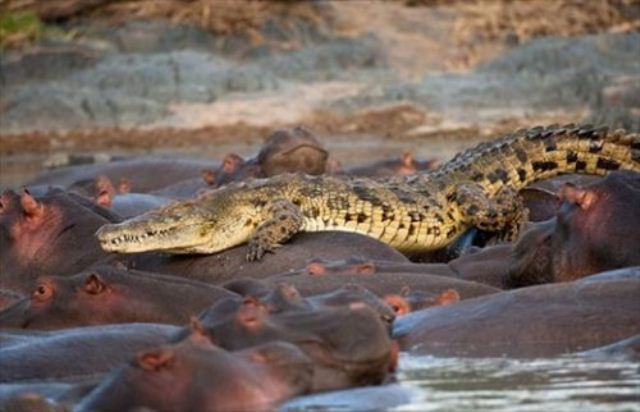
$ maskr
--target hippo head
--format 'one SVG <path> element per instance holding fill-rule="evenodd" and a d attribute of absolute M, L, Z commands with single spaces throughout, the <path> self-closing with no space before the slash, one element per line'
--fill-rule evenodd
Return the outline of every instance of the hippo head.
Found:
<path fill-rule="evenodd" d="M 80 270 L 104 256 L 93 234 L 97 228 L 106 223 L 117 221 L 118 217 L 107 210 L 96 205 L 89 200 L 59 189 L 51 189 L 42 195 L 34 196 L 26 189 L 20 195 L 12 191 L 5 191 L 0 197 L 0 272 L 4 283 L 23 288 L 32 286 L 31 281 L 41 273 L 58 274 L 72 273 Z"/>
<path fill-rule="evenodd" d="M 454 289 L 447 289 L 439 294 L 435 294 L 422 291 L 413 291 L 408 287 L 404 287 L 399 294 L 389 294 L 385 295 L 384 299 L 394 312 L 396 316 L 401 316 L 414 311 L 434 306 L 444 306 L 460 302 L 460 294 Z"/>
<path fill-rule="evenodd" d="M 116 288 L 109 284 L 98 274 L 94 272 L 86 272 L 70 277 L 64 277 L 42 276 L 38 278 L 29 298 L 21 300 L 0 314 L 0 327 L 15 327 L 29 329 L 57 329 L 70 326 L 89 325 L 109 323 L 114 314 L 111 307 L 125 304 L 124 300 L 119 297 Z"/>
<path fill-rule="evenodd" d="M 337 274 L 352 275 L 369 275 L 376 272 L 376 268 L 375 263 L 370 260 L 363 259 L 358 257 L 352 257 L 344 260 L 334 261 L 328 261 L 321 259 L 314 259 L 307 263 L 305 270 L 307 274 L 312 275 Z"/>
<path fill-rule="evenodd" d="M 115 372 L 85 398 L 78 406 L 79 410 L 129 410 L 150 408 L 159 411 L 184 410 L 264 410 L 285 399 L 308 391 L 311 380 L 311 365 L 309 359 L 295 346 L 280 342 L 258 346 L 241 352 L 229 352 L 213 344 L 207 337 L 201 324 L 197 321 L 192 320 L 189 333 L 180 343 L 150 349 L 142 351 L 126 366 Z"/>
<path fill-rule="evenodd" d="M 552 239 L 556 230 L 556 217 L 546 221 L 532 224 L 529 228 L 520 238 L 515 245 L 509 259 L 508 274 L 506 282 L 508 288 L 514 288 L 540 284 L 548 283 L 553 281 L 551 256 Z"/>
<path fill-rule="evenodd" d="M 27 266 L 30 261 L 36 260 L 36 255 L 43 252 L 63 229 L 63 212 L 55 206 L 36 200 L 26 188 L 21 194 L 6 190 L 0 197 L 0 234 L 2 242 L 2 261 L 2 271 L 8 270 L 5 266 L 10 267 L 14 265 L 21 267 Z"/>
<path fill-rule="evenodd" d="M 571 280 L 599 272 L 626 266 L 640 265 L 640 214 L 640 172 L 614 172 L 604 178 L 584 187 L 578 187 L 568 184 L 561 189 L 560 196 L 564 201 L 558 213 L 556 230 L 553 237 L 552 250 L 553 273 L 556 281 Z"/>
<path fill-rule="evenodd" d="M 291 129 L 284 129 L 278 130 L 268 137 L 267 141 L 259 153 L 257 160 L 264 176 L 272 176 L 283 173 L 292 172 L 301 172 L 312 175 L 318 175 L 325 172 L 328 153 L 320 144 L 311 131 L 303 127 L 299 126 Z"/>

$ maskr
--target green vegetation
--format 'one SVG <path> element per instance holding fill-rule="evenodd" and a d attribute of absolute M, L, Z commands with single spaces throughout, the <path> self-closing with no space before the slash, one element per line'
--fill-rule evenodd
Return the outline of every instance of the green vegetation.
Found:
<path fill-rule="evenodd" d="M 39 17 L 31 12 L 25 11 L 21 12 L 9 13 L 0 15 L 0 49 L 18 47 L 32 42 L 41 38 L 46 28 Z"/>

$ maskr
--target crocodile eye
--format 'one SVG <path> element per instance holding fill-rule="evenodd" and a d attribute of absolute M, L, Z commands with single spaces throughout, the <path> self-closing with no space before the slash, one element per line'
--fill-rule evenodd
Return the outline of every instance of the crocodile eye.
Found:
<path fill-rule="evenodd" d="M 45 283 L 40 283 L 42 284 L 37 285 L 32 295 L 33 299 L 37 300 L 35 301 L 43 302 L 51 298 L 53 294 L 53 288 L 49 285 Z"/>

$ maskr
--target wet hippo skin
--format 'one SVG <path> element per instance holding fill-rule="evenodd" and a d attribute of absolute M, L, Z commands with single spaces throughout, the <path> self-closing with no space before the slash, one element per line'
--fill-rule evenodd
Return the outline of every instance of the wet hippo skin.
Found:
<path fill-rule="evenodd" d="M 0 287 L 26 291 L 30 290 L 33 280 L 42 274 L 61 275 L 76 273 L 97 262 L 106 258 L 107 254 L 102 250 L 94 234 L 97 229 L 106 223 L 114 222 L 119 219 L 116 215 L 84 198 L 58 189 L 52 189 L 43 195 L 34 197 L 27 191 L 20 194 L 10 191 L 4 192 L 0 198 Z"/>
<path fill-rule="evenodd" d="M 137 322 L 183 324 L 218 300 L 233 294 L 224 289 L 187 279 L 123 269 L 118 267 L 103 265 L 93 270 L 82 272 L 76 275 L 61 277 L 42 277 L 37 280 L 30 296 L 0 312 L 0 328 L 55 329 L 92 325 Z"/>
<path fill-rule="evenodd" d="M 174 345 L 155 348 L 139 352 L 131 362 L 115 371 L 79 404 L 75 410 L 80 411 L 103 412 L 148 409 L 160 412 L 203 411 L 266 411 L 285 399 L 308 392 L 312 378 L 311 360 L 295 346 L 282 342 L 275 342 L 257 346 L 238 352 L 229 352 L 211 343 L 205 335 L 197 331 L 191 333 L 185 340 Z"/>
<path fill-rule="evenodd" d="M 402 349 L 414 354 L 427 354 L 439 356 L 465 356 L 478 357 L 491 356 L 536 357 L 554 356 L 588 349 L 608 344 L 640 333 L 640 281 L 635 278 L 593 282 L 573 282 L 536 286 L 486 296 L 461 302 L 455 305 L 427 309 L 412 313 L 397 319 L 394 325 L 394 335 L 398 340 Z"/>
<path fill-rule="evenodd" d="M 69 329 L 47 333 L 32 333 L 26 334 L 24 330 L 18 336 L 23 338 L 18 343 L 0 347 L 0 357 L 2 364 L 0 371 L 0 383 L 11 383 L 44 380 L 71 381 L 98 377 L 127 360 L 137 351 L 166 342 L 179 328 L 174 326 L 151 324 L 123 324 Z M 13 332 L 5 331 L 1 334 L 10 335 Z"/>
<path fill-rule="evenodd" d="M 375 239 L 362 235 L 339 232 L 321 232 L 317 233 L 302 233 L 295 235 L 285 248 L 279 248 L 274 253 L 266 254 L 259 262 L 247 262 L 246 257 L 248 249 L 245 244 L 217 254 L 204 256 L 172 256 L 166 255 L 157 259 L 150 259 L 145 256 L 131 258 L 131 265 L 137 269 L 186 277 L 209 283 L 220 284 L 230 280 L 244 277 L 261 278 L 276 274 L 288 272 L 305 267 L 308 261 L 316 258 L 331 259 L 345 259 L 352 256 L 360 256 L 364 258 L 375 258 L 398 262 L 408 262 L 407 258 L 389 246 Z"/>

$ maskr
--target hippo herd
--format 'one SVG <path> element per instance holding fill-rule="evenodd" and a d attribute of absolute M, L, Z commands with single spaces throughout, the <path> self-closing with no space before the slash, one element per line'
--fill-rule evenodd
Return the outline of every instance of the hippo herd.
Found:
<path fill-rule="evenodd" d="M 0 411 L 258 411 L 285 408 L 288 400 L 305 395 L 370 386 L 392 389 L 400 354 L 454 357 L 493 357 L 622 356 L 637 361 L 640 356 L 640 172 L 613 172 L 604 177 L 564 176 L 528 187 L 520 193 L 530 213 L 526 229 L 517 240 L 509 244 L 478 234 L 466 243 L 442 252 L 408 257 L 376 239 L 352 233 L 327 232 L 298 234 L 286 245 L 256 262 L 246 261 L 247 244 L 213 255 L 171 255 L 153 251 L 126 255 L 103 252 L 95 235 L 99 228 L 234 181 L 291 172 L 387 177 L 417 173 L 438 166 L 436 161 L 417 162 L 411 155 L 354 169 L 342 168 L 307 129 L 298 127 L 274 132 L 254 159 L 228 154 L 218 167 L 201 160 L 150 157 L 63 168 L 43 174 L 19 190 L 5 190 L 0 199 Z"/>

